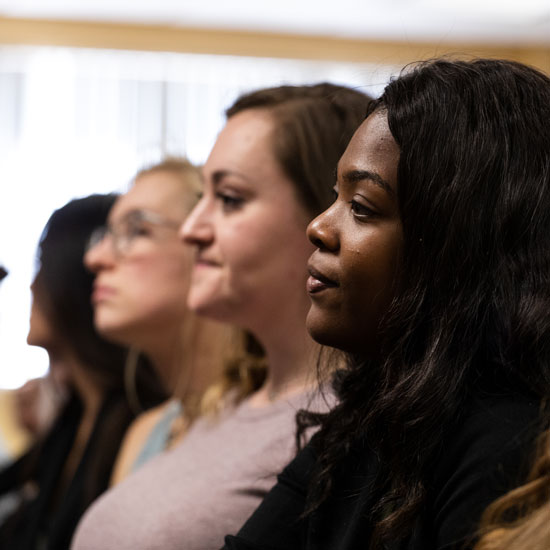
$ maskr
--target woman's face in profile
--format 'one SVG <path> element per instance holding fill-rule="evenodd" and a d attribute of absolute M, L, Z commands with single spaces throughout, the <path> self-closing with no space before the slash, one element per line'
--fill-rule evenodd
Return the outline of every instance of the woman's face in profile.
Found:
<path fill-rule="evenodd" d="M 218 320 L 231 322 L 252 331 L 272 326 L 280 308 L 299 301 L 307 311 L 307 298 L 304 287 L 307 276 L 306 263 L 313 249 L 306 237 L 305 230 L 311 218 L 299 202 L 294 185 L 284 173 L 273 153 L 272 136 L 274 124 L 268 110 L 252 109 L 233 115 L 220 134 L 203 169 L 204 189 L 203 197 L 188 218 L 181 231 L 183 239 L 197 247 L 197 255 L 193 271 L 188 303 L 191 308 L 201 314 Z"/>
<path fill-rule="evenodd" d="M 313 221 L 308 228 L 308 237 L 318 248 L 312 255 L 309 262 L 310 274 L 307 287 L 312 303 L 307 319 L 307 327 L 314 339 L 323 344 L 349 351 L 373 356 L 378 352 L 377 337 L 378 326 L 392 299 L 392 291 L 402 240 L 402 232 L 397 199 L 397 169 L 400 151 L 390 132 L 385 114 L 375 113 L 362 124 L 354 135 L 338 165 L 336 191 L 337 197 L 332 206 Z"/>
<path fill-rule="evenodd" d="M 182 245 L 178 237 L 178 229 L 189 210 L 190 202 L 189 194 L 179 177 L 167 171 L 158 171 L 139 176 L 131 189 L 117 200 L 108 217 L 109 233 L 85 254 L 85 264 L 96 276 L 92 298 L 96 326 L 103 335 L 123 344 L 143 346 L 148 338 L 154 338 L 161 332 L 173 331 L 182 321 L 186 313 L 186 300 L 192 256 L 191 248 Z"/>

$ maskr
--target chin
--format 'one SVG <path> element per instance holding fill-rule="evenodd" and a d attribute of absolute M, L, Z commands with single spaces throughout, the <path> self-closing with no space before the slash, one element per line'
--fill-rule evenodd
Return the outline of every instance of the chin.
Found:
<path fill-rule="evenodd" d="M 306 321 L 306 327 L 311 337 L 318 343 L 325 346 L 337 349 L 344 352 L 354 353 L 361 352 L 363 347 L 362 338 L 355 339 L 349 328 L 334 322 L 334 318 L 329 315 L 324 315 L 317 311 L 310 309 Z"/>
<path fill-rule="evenodd" d="M 221 322 L 227 322 L 232 323 L 234 320 L 234 316 L 235 308 L 227 304 L 226 300 L 217 298 L 210 295 L 207 296 L 191 292 L 187 298 L 187 308 L 197 315 Z"/>
<path fill-rule="evenodd" d="M 111 319 L 106 316 L 100 315 L 96 313 L 94 320 L 94 324 L 97 331 L 101 336 L 107 340 L 124 345 L 128 345 L 125 340 L 124 336 L 126 327 L 115 320 Z"/>
<path fill-rule="evenodd" d="M 189 304 L 189 309 L 198 316 L 222 323 L 228 323 L 232 324 L 235 323 L 234 313 L 229 310 L 216 304 L 205 303 L 200 303 L 193 307 Z"/>
<path fill-rule="evenodd" d="M 340 344 L 337 332 L 332 325 L 320 316 L 315 314 L 310 310 L 306 320 L 306 327 L 311 337 L 318 343 L 325 346 L 333 347 L 339 349 L 343 349 Z"/>
<path fill-rule="evenodd" d="M 26 343 L 30 346 L 40 347 L 46 349 L 56 342 L 53 334 L 49 330 L 45 330 L 46 328 L 39 325 L 35 326 L 31 323 L 28 334 L 27 333 Z"/>
<path fill-rule="evenodd" d="M 27 336 L 26 341 L 27 345 L 31 346 L 44 347 L 43 343 L 40 339 L 29 333 Z"/>

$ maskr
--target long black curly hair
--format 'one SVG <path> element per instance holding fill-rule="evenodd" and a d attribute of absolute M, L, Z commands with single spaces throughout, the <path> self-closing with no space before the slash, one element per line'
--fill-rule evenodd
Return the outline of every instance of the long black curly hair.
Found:
<path fill-rule="evenodd" d="M 542 398 L 550 396 L 550 78 L 532 68 L 511 61 L 482 59 L 467 61 L 441 59 L 416 65 L 388 84 L 382 96 L 371 105 L 370 113 L 386 113 L 391 133 L 401 150 L 398 168 L 398 199 L 404 239 L 395 297 L 381 325 L 380 360 L 356 353 L 335 381 L 341 403 L 327 415 L 301 418 L 301 422 L 322 423 L 316 442 L 320 465 L 310 490 L 308 512 L 313 512 L 330 493 L 332 472 L 357 438 L 366 434 L 379 457 L 382 470 L 374 489 L 377 501 L 372 511 L 377 523 L 372 547 L 380 547 L 385 540 L 406 536 L 425 498 L 430 468 L 454 423 L 461 421 L 461 406 L 471 392 L 484 389 L 492 392 L 517 388 Z"/>

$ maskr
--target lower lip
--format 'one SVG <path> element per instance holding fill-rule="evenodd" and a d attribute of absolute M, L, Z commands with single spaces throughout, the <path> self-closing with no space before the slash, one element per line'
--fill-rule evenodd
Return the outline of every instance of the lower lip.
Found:
<path fill-rule="evenodd" d="M 103 288 L 98 288 L 93 291 L 92 296 L 92 302 L 93 304 L 97 304 L 105 300 L 114 295 L 114 291 L 113 289 Z"/>
<path fill-rule="evenodd" d="M 196 262 L 194 267 L 197 268 L 207 268 L 218 267 L 218 264 L 212 263 L 214 262 L 203 261 L 200 261 Z"/>
<path fill-rule="evenodd" d="M 317 294 L 324 291 L 335 287 L 336 285 L 327 284 L 312 276 L 309 276 L 306 283 L 307 292 L 310 294 Z"/>

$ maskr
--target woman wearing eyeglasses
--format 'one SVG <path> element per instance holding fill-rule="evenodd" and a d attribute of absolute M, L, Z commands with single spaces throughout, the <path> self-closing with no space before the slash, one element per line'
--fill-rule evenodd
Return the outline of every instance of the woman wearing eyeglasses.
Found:
<path fill-rule="evenodd" d="M 92 233 L 84 263 L 96 275 L 92 297 L 96 326 L 102 335 L 131 349 L 127 366 L 128 394 L 133 395 L 132 383 L 138 355 L 142 354 L 150 360 L 171 399 L 158 408 L 141 416 L 130 428 L 116 465 L 112 482 L 117 483 L 152 457 L 176 442 L 183 433 L 186 425 L 197 413 L 202 392 L 221 370 L 225 350 L 229 348 L 230 329 L 223 325 L 197 319 L 185 306 L 192 259 L 191 247 L 182 247 L 177 234 L 179 227 L 198 199 L 201 187 L 199 170 L 185 160 L 172 158 L 138 173 L 129 191 L 118 199 L 110 212 L 107 224 Z M 133 398 L 134 406 L 139 409 L 139 398 Z"/>

